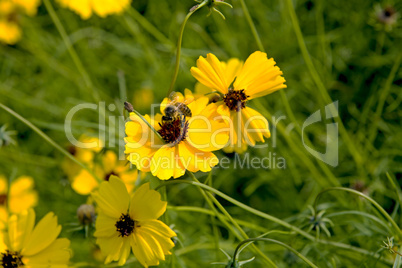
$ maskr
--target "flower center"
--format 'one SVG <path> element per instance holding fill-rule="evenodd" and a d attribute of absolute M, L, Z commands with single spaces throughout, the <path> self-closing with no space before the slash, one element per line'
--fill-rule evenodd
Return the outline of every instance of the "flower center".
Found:
<path fill-rule="evenodd" d="M 7 194 L 0 194 L 0 205 L 6 205 L 7 199 Z"/>
<path fill-rule="evenodd" d="M 126 237 L 130 235 L 133 232 L 136 225 L 136 222 L 127 214 L 122 214 L 122 215 L 116 223 L 115 225 L 117 230 L 120 234 L 119 236 L 122 237 Z"/>
<path fill-rule="evenodd" d="M 109 179 L 111 175 L 118 176 L 118 174 L 117 174 L 113 171 L 111 171 L 111 172 L 105 175 L 104 178 L 105 181 L 109 181 Z"/>
<path fill-rule="evenodd" d="M 234 110 L 236 110 L 238 113 L 241 109 L 245 108 L 247 100 L 249 96 L 246 95 L 244 91 L 244 89 L 240 90 L 237 90 L 229 89 L 228 93 L 224 95 L 224 96 L 223 100 L 228 108 L 233 111 Z"/>
<path fill-rule="evenodd" d="M 171 143 L 176 144 L 182 141 L 185 141 L 186 139 L 187 134 L 188 130 L 188 122 L 183 122 L 183 120 L 179 117 L 177 118 L 176 118 L 171 121 L 162 121 L 162 125 L 160 122 L 159 124 L 161 128 L 158 132 L 166 143 Z"/>
<path fill-rule="evenodd" d="M 1 263 L 2 267 L 12 268 L 16 268 L 24 266 L 23 262 L 22 261 L 22 256 L 17 252 L 11 252 L 8 250 L 7 249 L 5 253 L 1 253 Z"/>

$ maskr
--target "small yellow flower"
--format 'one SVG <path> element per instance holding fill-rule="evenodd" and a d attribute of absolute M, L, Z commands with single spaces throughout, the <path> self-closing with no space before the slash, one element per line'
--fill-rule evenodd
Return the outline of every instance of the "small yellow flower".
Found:
<path fill-rule="evenodd" d="M 212 151 L 221 149 L 228 142 L 228 129 L 227 124 L 220 119 L 221 116 L 216 112 L 216 107 L 208 106 L 209 99 L 205 97 L 193 101 L 187 105 L 193 115 L 185 117 L 181 116 L 175 117 L 170 121 L 166 121 L 162 120 L 162 115 L 158 113 L 152 118 L 147 115 L 144 116 L 145 120 L 159 133 L 162 139 L 159 138 L 139 116 L 134 113 L 130 113 L 130 121 L 126 123 L 126 149 L 125 151 L 128 155 L 128 160 L 135 165 L 140 171 L 148 172 L 162 180 L 167 180 L 172 177 L 177 178 L 185 174 L 185 170 L 189 170 L 193 172 L 201 171 L 206 172 L 210 171 L 213 166 L 217 165 L 219 161 Z M 179 92 L 177 102 L 187 103 L 195 98 L 189 90 L 186 90 L 185 98 Z M 168 105 L 168 101 L 167 97 L 161 104 L 161 113 L 164 113 L 164 109 Z"/>
<path fill-rule="evenodd" d="M 0 230 L 4 229 L 7 221 L 9 214 L 18 214 L 32 207 L 36 206 L 38 199 L 38 195 L 34 189 L 34 181 L 32 177 L 26 176 L 21 176 L 11 182 L 10 188 L 8 188 L 8 181 L 5 176 L 0 175 Z"/>
<path fill-rule="evenodd" d="M 134 92 L 134 95 L 132 99 L 132 103 L 135 108 L 135 110 L 140 111 L 147 109 L 153 104 L 154 98 L 154 94 L 152 90 L 148 88 L 143 88 Z"/>
<path fill-rule="evenodd" d="M 226 151 L 234 151 L 240 153 L 244 152 L 249 144 L 254 146 L 256 142 L 264 142 L 264 137 L 269 138 L 270 134 L 267 120 L 259 113 L 246 105 L 249 100 L 269 94 L 286 87 L 285 80 L 282 76 L 282 72 L 272 58 L 268 59 L 266 53 L 258 51 L 250 55 L 244 64 L 234 58 L 227 63 L 220 62 L 216 56 L 212 54 L 208 54 L 206 58 L 200 57 L 197 61 L 197 67 L 191 67 L 191 73 L 199 82 L 215 91 L 219 92 L 222 96 L 221 100 L 216 103 L 218 113 L 229 118 L 231 123 L 230 139 L 230 143 Z"/>
<path fill-rule="evenodd" d="M 57 218 L 51 211 L 35 225 L 35 212 L 31 209 L 19 215 L 12 215 L 9 220 L 7 232 L 0 233 L 0 264 L 4 267 L 48 267 L 67 268 L 71 253 L 69 249 L 70 241 L 65 238 L 57 238 L 61 231 L 61 227 L 57 222 Z"/>
<path fill-rule="evenodd" d="M 149 189 L 149 182 L 138 188 L 130 198 L 130 196 L 123 182 L 115 176 L 111 176 L 110 180 L 101 184 L 99 188 L 99 192 L 93 194 L 94 199 L 98 205 L 99 210 L 99 214 L 96 220 L 96 230 L 94 235 L 97 239 L 96 242 L 100 247 L 102 252 L 106 257 L 105 264 L 109 263 L 117 260 L 119 265 L 124 265 L 130 253 L 130 248 L 139 262 L 145 267 L 159 265 L 159 260 L 165 260 L 165 255 L 171 254 L 170 250 L 175 246 L 171 239 L 177 234 L 161 221 L 157 220 L 166 210 L 167 202 L 161 201 L 159 192 Z"/>
<path fill-rule="evenodd" d="M 94 12 L 99 16 L 103 18 L 111 14 L 117 14 L 121 13 L 130 6 L 132 0 L 72 0 L 57 0 L 63 7 L 68 8 L 80 15 L 82 19 L 87 19 L 91 17 Z"/>
<path fill-rule="evenodd" d="M 117 155 L 112 151 L 106 151 L 101 157 L 101 163 L 96 163 L 93 165 L 93 169 L 98 178 L 102 179 L 107 181 L 111 175 L 116 175 L 120 177 L 124 182 L 129 192 L 133 191 L 138 174 L 137 170 L 130 169 L 130 165 L 126 161 L 118 160 Z M 87 170 L 81 169 L 77 176 L 73 177 L 72 182 L 72 188 L 78 193 L 84 195 L 88 195 L 95 189 L 99 186 L 98 180 L 91 175 Z"/>
<path fill-rule="evenodd" d="M 71 145 L 68 150 L 76 159 L 85 164 L 90 166 L 93 165 L 94 160 L 96 155 L 104 148 L 104 143 L 99 139 L 95 137 L 83 134 L 78 141 L 84 146 L 80 147 Z M 77 164 L 70 159 L 66 157 L 61 164 L 61 167 L 69 179 L 74 178 L 81 171 L 82 167 Z"/>
<path fill-rule="evenodd" d="M 16 43 L 21 39 L 22 33 L 20 25 L 20 21 L 19 16 L 24 13 L 30 16 L 36 15 L 37 9 L 40 3 L 40 0 L 0 0 L 0 42 L 12 45 Z"/>

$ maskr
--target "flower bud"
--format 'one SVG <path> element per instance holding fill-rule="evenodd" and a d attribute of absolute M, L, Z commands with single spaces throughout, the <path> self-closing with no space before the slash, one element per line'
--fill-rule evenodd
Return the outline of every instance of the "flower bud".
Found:
<path fill-rule="evenodd" d="M 77 216 L 80 223 L 80 224 L 85 225 L 89 225 L 93 223 L 95 219 L 95 209 L 93 205 L 87 204 L 82 204 L 77 210 Z"/>

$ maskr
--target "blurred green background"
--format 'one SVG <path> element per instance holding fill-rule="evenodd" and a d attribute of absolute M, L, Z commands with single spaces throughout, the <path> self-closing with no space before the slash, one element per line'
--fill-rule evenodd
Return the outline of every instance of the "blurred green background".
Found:
<path fill-rule="evenodd" d="M 273 57 L 283 72 L 288 88 L 283 90 L 294 114 L 295 122 L 289 116 L 279 91 L 260 99 L 265 110 L 252 102 L 248 103 L 269 119 L 285 116 L 277 130 L 276 139 L 268 139 L 266 149 L 249 149 L 250 156 L 263 157 L 271 153 L 286 160 L 286 169 L 213 169 L 213 187 L 242 202 L 306 230 L 310 227 L 308 207 L 320 191 L 331 186 L 349 187 L 369 194 L 391 214 L 400 226 L 402 222 L 399 185 L 396 192 L 386 174 L 401 185 L 402 136 L 400 104 L 402 100 L 401 41 L 402 34 L 400 19 L 387 31 L 378 17 L 382 7 L 393 6 L 399 13 L 402 7 L 400 2 L 354 0 L 350 1 L 293 1 L 306 45 L 319 76 L 331 98 L 339 101 L 339 114 L 354 148 L 340 135 L 339 140 L 339 166 L 332 167 L 313 157 L 304 147 L 298 129 L 311 114 L 329 104 L 322 99 L 300 50 L 286 1 L 249 0 L 247 5 L 269 57 Z M 70 109 L 79 103 L 114 103 L 118 108 L 105 116 L 119 116 L 122 112 L 122 103 L 128 99 L 141 113 L 150 113 L 147 104 L 160 102 L 167 94 L 175 62 L 175 48 L 181 24 L 189 9 L 196 3 L 190 0 L 135 0 L 127 12 L 102 19 L 96 16 L 84 21 L 77 15 L 51 1 L 89 78 L 85 80 L 70 55 L 45 6 L 41 5 L 36 17 L 22 17 L 24 38 L 14 46 L 0 45 L 0 102 L 8 106 L 36 125 L 65 149 L 69 144 L 64 132 L 64 120 Z M 0 147 L 0 173 L 10 178 L 20 175 L 34 176 L 40 200 L 36 210 L 39 218 L 49 211 L 54 211 L 63 225 L 62 235 L 71 239 L 74 252 L 73 261 L 93 263 L 94 268 L 100 265 L 93 261 L 94 242 L 92 238 L 85 239 L 83 232 L 70 232 L 70 223 L 76 222 L 76 208 L 87 200 L 73 191 L 60 167 L 64 157 L 28 127 L 0 109 L 0 126 L 7 124 L 9 130 L 17 130 L 16 144 Z M 345 211 L 362 211 L 378 216 L 368 203 L 354 196 L 337 192 L 324 195 L 319 206 L 334 223 L 330 228 L 331 238 L 321 232 L 322 239 L 337 241 L 380 254 L 381 258 L 314 242 L 292 234 L 269 235 L 293 247 L 320 267 L 390 267 L 385 260 L 392 262 L 392 255 L 379 249 L 387 236 L 393 236 L 381 224 L 359 214 L 333 214 Z M 189 71 L 199 57 L 213 52 L 221 61 L 234 57 L 244 60 L 253 52 L 259 50 L 238 0 L 232 0 L 233 9 L 221 7 L 220 11 L 227 17 L 224 21 L 215 11 L 209 18 L 207 8 L 197 11 L 190 19 L 185 29 L 180 70 L 174 91 L 194 88 L 195 82 Z M 218 246 L 231 254 L 238 242 L 226 228 L 210 215 L 168 209 L 169 223 L 173 224 L 180 241 L 175 248 L 176 267 L 205 267 L 215 261 L 227 261 Z M 169 205 L 208 207 L 196 188 L 178 184 L 167 188 Z M 287 230 L 248 213 L 219 198 L 233 217 L 252 223 L 261 229 L 243 228 L 251 238 L 267 230 Z M 269 243 L 257 243 L 258 247 L 280 267 L 304 267 L 297 257 L 280 247 Z M 99 114 L 89 109 L 76 114 L 73 123 L 75 136 L 85 133 L 98 133 Z M 326 121 L 309 126 L 305 131 L 314 149 L 325 152 Z M 258 255 L 256 260 L 244 267 L 265 267 Z M 241 260 L 254 255 L 248 249 L 241 254 Z M 227 156 L 234 160 L 235 156 L 218 152 L 219 157 Z M 203 182 L 207 174 L 198 173 L 197 177 Z"/>

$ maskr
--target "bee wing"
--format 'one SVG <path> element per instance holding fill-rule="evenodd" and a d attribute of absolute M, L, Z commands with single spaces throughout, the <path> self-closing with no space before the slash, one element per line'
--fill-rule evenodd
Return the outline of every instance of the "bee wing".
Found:
<path fill-rule="evenodd" d="M 183 98 L 182 94 L 174 91 L 172 91 L 169 96 L 169 100 L 170 99 L 172 103 L 180 102 Z"/>
<path fill-rule="evenodd" d="M 194 101 L 194 97 L 191 91 L 187 89 L 185 89 L 185 96 L 183 102 L 183 103 L 187 105 L 193 102 Z"/>

